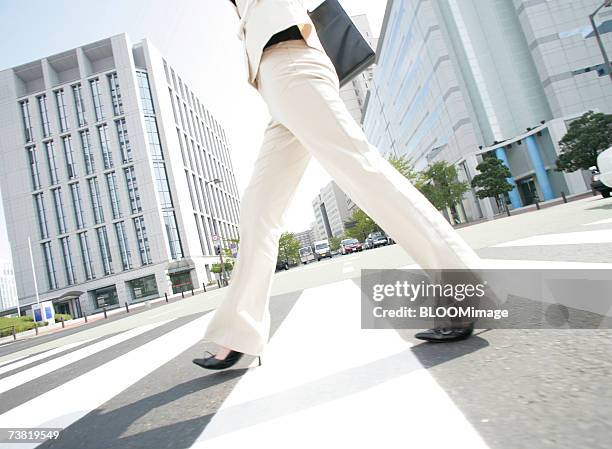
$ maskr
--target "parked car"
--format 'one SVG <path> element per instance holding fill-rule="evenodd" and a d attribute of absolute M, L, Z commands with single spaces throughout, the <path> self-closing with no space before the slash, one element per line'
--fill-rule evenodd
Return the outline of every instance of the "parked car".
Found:
<path fill-rule="evenodd" d="M 341 241 L 340 250 L 343 255 L 346 254 L 352 253 L 363 250 L 363 245 L 357 239 L 353 238 L 349 238 Z"/>
<path fill-rule="evenodd" d="M 612 191 L 612 146 L 598 155 L 597 162 L 599 169 L 595 190 L 599 191 L 604 198 L 609 198 Z M 593 179 L 596 175 L 593 175 L 591 187 L 593 188 Z"/>
<path fill-rule="evenodd" d="M 287 262 L 283 260 L 277 260 L 276 267 L 276 271 L 287 270 L 289 269 L 289 266 Z"/>
<path fill-rule="evenodd" d="M 299 249 L 300 260 L 303 264 L 307 264 L 310 262 L 315 260 L 315 257 L 311 247 L 310 246 L 306 246 Z"/>
<path fill-rule="evenodd" d="M 314 251 L 316 260 L 319 261 L 323 258 L 327 257 L 331 258 L 332 256 L 331 248 L 330 248 L 328 240 L 325 239 L 314 242 Z"/>
<path fill-rule="evenodd" d="M 375 248 L 380 246 L 384 246 L 388 244 L 388 240 L 386 236 L 381 232 L 375 232 L 369 234 L 366 240 L 368 243 L 370 248 Z"/>

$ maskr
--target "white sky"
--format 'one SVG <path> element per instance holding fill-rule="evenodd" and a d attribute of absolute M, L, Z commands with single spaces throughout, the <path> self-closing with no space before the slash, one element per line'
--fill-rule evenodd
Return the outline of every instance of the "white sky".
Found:
<path fill-rule="evenodd" d="M 0 70 L 18 65 L 126 31 L 134 43 L 146 36 L 157 47 L 225 128 L 232 146 L 232 157 L 239 189 L 241 193 L 247 185 L 269 116 L 265 105 L 256 91 L 246 83 L 246 73 L 240 42 L 236 36 L 237 19 L 229 0 L 183 0 L 179 1 L 157 0 L 107 0 L 103 3 L 92 0 L 68 0 L 49 2 L 45 0 L 1 0 L 0 7 L 3 27 L 0 31 Z M 287 215 L 287 230 L 298 231 L 306 229 L 314 219 L 311 202 L 320 189 L 332 179 L 314 159 L 310 165 Z M 387 0 L 340 0 L 350 15 L 367 14 L 374 37 L 379 35 Z M 0 258 L 10 258 L 10 254 L 3 214 L 0 206 Z M 315 6 L 319 0 L 307 0 Z M 36 26 L 22 26 L 25 22 Z M 56 30 L 71 30 L 62 33 Z"/>

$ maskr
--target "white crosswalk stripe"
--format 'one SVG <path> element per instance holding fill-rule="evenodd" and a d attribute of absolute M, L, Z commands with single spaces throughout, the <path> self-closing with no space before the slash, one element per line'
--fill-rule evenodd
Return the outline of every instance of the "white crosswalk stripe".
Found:
<path fill-rule="evenodd" d="M 609 230 L 593 230 L 591 231 L 571 232 L 539 235 L 515 240 L 498 244 L 493 246 L 494 248 L 509 247 L 542 246 L 561 245 L 599 244 L 606 243 L 612 243 L 612 232 Z"/>
<path fill-rule="evenodd" d="M 155 339 L 47 392 L 0 415 L 0 427 L 7 428 L 17 427 L 26 428 L 48 427 L 65 428 L 164 364 L 201 339 L 209 319 L 209 314 L 194 320 Z M 25 448 L 32 448 L 38 445 L 34 443 L 19 446 Z M 47 405 L 53 403 L 53 408 Z"/>
<path fill-rule="evenodd" d="M 63 356 L 38 365 L 0 380 L 0 394 L 18 386 L 40 377 L 98 352 L 102 351 L 122 342 L 149 331 L 171 320 L 166 320 L 135 328 L 125 332 L 106 339 Z"/>
<path fill-rule="evenodd" d="M 31 356 L 25 355 L 16 359 L 7 361 L 0 365 L 0 374 L 11 371 L 18 368 L 55 355 L 85 344 L 95 339 L 93 338 L 87 339 L 62 346 Z"/>

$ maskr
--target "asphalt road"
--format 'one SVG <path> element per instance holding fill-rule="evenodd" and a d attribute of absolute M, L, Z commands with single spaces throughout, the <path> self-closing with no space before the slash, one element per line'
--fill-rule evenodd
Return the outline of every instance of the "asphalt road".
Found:
<path fill-rule="evenodd" d="M 412 331 L 380 331 L 359 329 L 359 275 L 363 268 L 397 268 L 412 265 L 412 260 L 398 245 L 394 245 L 298 267 L 276 275 L 271 300 L 273 334 L 261 368 L 248 368 L 251 358 L 241 361 L 237 369 L 217 373 L 204 371 L 193 365 L 191 359 L 215 347 L 201 340 L 210 312 L 223 300 L 224 288 L 117 319 L 0 348 L 0 427 L 35 425 L 64 427 L 60 440 L 43 443 L 44 448 L 168 448 L 253 446 L 288 447 L 340 444 L 355 448 L 376 441 L 386 447 L 484 447 L 506 449 L 531 448 L 609 448 L 612 435 L 611 407 L 612 401 L 612 330 L 481 330 L 472 339 L 447 345 L 426 344 L 414 339 Z M 612 201 L 594 197 L 552 208 L 480 224 L 459 231 L 482 257 L 489 259 L 554 262 L 573 266 L 593 262 L 612 269 Z"/>

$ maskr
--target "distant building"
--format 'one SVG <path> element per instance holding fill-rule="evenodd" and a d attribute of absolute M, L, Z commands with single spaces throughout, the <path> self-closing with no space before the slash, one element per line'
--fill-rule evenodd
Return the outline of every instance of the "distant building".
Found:
<path fill-rule="evenodd" d="M 0 311 L 10 309 L 16 308 L 18 304 L 18 299 L 16 286 L 12 263 L 7 260 L 0 260 Z"/>
<path fill-rule="evenodd" d="M 569 122 L 589 110 L 612 113 L 612 88 L 587 16 L 601 4 L 603 0 L 486 0 L 453 0 L 423 1 L 389 0 L 377 49 L 377 67 L 365 110 L 363 125 L 368 138 L 381 152 L 408 156 L 419 171 L 435 161 L 444 160 L 457 165 L 460 179 L 470 181 L 476 173 L 476 165 L 487 155 L 499 158 L 510 168 L 514 190 L 507 196 L 507 202 L 515 208 L 572 194 L 580 194 L 589 190 L 587 173 L 579 171 L 569 174 L 555 171 L 559 147 L 558 142 L 566 132 Z M 493 200 L 477 200 L 472 190 L 459 206 L 468 218 L 489 217 L 500 212 Z M 612 8 L 603 8 L 598 19 L 605 47 L 612 50 Z"/>
<path fill-rule="evenodd" d="M 316 220 L 315 229 L 317 240 L 322 239 L 329 238 L 333 236 L 337 237 L 343 235 L 345 231 L 345 226 L 344 222 L 349 219 L 346 196 L 333 180 L 328 185 L 321 189 L 320 193 L 313 199 L 312 204 Z"/>
<path fill-rule="evenodd" d="M 294 234 L 296 239 L 300 242 L 301 247 L 312 246 L 314 241 L 312 238 L 312 231 L 313 230 L 310 229 L 303 231 Z"/>
<path fill-rule="evenodd" d="M 213 235 L 238 238 L 239 198 L 225 131 L 161 54 L 146 39 L 133 46 L 124 33 L 0 72 L 0 177 L 8 235 L 11 244 L 17 289 L 22 306 L 36 301 L 28 243 L 30 237 L 41 300 L 53 300 L 56 310 L 76 316 L 147 299 L 199 286 L 211 279 L 210 266 L 218 261 L 213 248 Z"/>

